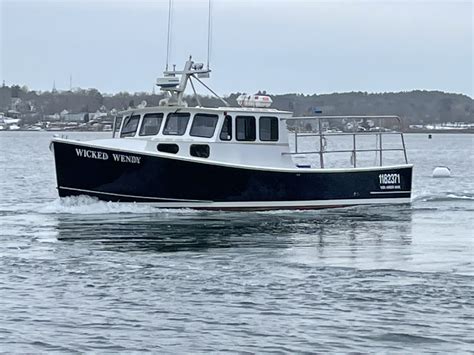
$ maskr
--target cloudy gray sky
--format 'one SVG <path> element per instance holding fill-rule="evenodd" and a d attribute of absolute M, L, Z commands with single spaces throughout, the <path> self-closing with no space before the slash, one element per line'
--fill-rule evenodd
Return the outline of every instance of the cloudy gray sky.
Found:
<path fill-rule="evenodd" d="M 211 66 L 213 72 L 208 83 L 221 93 L 267 91 L 273 93 L 299 92 L 304 93 L 323 93 L 353 91 L 383 92 L 422 89 L 463 93 L 473 97 L 473 1 L 405 1 L 401 0 L 379 1 L 347 0 L 343 1 L 295 0 L 212 0 L 212 33 Z M 0 78 L 9 85 L 18 84 L 39 90 L 50 90 L 54 80 L 58 89 L 69 89 L 69 75 L 73 77 L 73 85 L 85 88 L 94 87 L 104 92 L 133 91 L 151 91 L 156 77 L 161 75 L 166 59 L 166 37 L 169 0 L 0 0 Z M 189 54 L 199 61 L 206 61 L 207 45 L 207 0 L 173 0 L 171 62 L 181 67 Z"/>

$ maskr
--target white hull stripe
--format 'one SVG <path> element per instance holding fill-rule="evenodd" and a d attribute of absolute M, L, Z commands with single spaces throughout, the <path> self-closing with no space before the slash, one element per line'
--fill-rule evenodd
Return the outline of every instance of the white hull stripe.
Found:
<path fill-rule="evenodd" d="M 100 192 L 88 190 L 64 187 L 60 186 L 61 189 L 69 190 L 87 193 L 103 195 L 107 195 L 130 198 L 139 198 L 160 201 L 171 201 L 162 203 L 157 202 L 153 202 L 153 206 L 167 208 L 281 208 L 299 208 L 321 207 L 350 206 L 366 204 L 402 204 L 411 202 L 410 197 L 396 198 L 383 198 L 361 199 L 346 199 L 324 200 L 311 200 L 289 201 L 247 201 L 225 202 L 216 202 L 200 200 L 184 200 L 165 198 L 150 197 Z"/>

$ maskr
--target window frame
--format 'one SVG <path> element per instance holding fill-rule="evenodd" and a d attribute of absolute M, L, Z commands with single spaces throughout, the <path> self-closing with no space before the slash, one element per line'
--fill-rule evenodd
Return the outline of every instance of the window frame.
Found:
<path fill-rule="evenodd" d="M 258 129 L 259 133 L 259 140 L 263 142 L 278 142 L 280 137 L 279 136 L 279 118 L 275 116 L 260 116 L 258 122 L 259 120 L 259 125 Z M 270 119 L 270 139 L 262 139 L 261 128 L 261 120 L 263 119 Z M 276 131 L 277 135 L 276 139 L 271 139 L 272 133 L 272 125 L 271 121 L 273 118 L 276 122 Z"/>
<path fill-rule="evenodd" d="M 219 115 L 215 114 L 201 113 L 197 113 L 193 116 L 193 120 L 190 128 L 189 135 L 193 137 L 206 138 L 212 138 L 214 137 L 219 119 Z M 205 136 L 201 135 L 193 134 L 193 128 L 195 127 L 194 125 L 198 116 L 201 116 L 211 118 L 215 118 L 215 121 L 213 129 L 212 134 L 211 136 Z"/>
<path fill-rule="evenodd" d="M 159 134 L 163 125 L 164 117 L 164 113 L 162 112 L 154 112 L 156 113 L 151 112 L 143 115 L 143 117 L 141 121 L 140 128 L 138 131 L 138 135 L 142 137 L 150 136 L 154 136 Z M 157 118 L 161 118 L 161 120 L 159 124 L 157 132 L 153 134 L 142 134 L 142 132 L 146 118 L 151 116 L 153 115 L 157 115 L 162 117 L 155 117 Z"/>
<path fill-rule="evenodd" d="M 233 137 L 233 119 L 231 115 L 225 115 L 223 121 L 219 135 L 219 140 L 229 142 L 227 141 L 232 141 Z M 223 130 L 226 124 L 226 120 L 229 120 L 230 122 L 230 134 L 226 135 L 231 138 L 226 139 L 222 138 L 222 136 Z"/>
<path fill-rule="evenodd" d="M 239 115 L 235 117 L 235 137 L 237 141 L 242 142 L 255 142 L 257 139 L 257 121 L 255 116 Z M 253 119 L 254 129 L 254 134 L 253 139 L 239 139 L 239 136 L 238 123 L 240 119 Z"/>
<path fill-rule="evenodd" d="M 132 114 L 128 116 L 123 120 L 120 131 L 120 138 L 126 138 L 135 137 L 136 135 L 140 124 L 141 114 Z M 132 131 L 124 133 L 123 131 L 124 129 L 129 123 L 132 119 L 136 118 L 137 116 L 138 118 L 137 124 L 134 131 L 133 132 L 133 134 L 130 134 Z M 123 135 L 126 134 L 125 136 Z"/>
<path fill-rule="evenodd" d="M 181 136 L 185 135 L 189 127 L 189 122 L 191 118 L 191 116 L 190 112 L 171 112 L 167 114 L 166 118 L 165 123 L 162 130 L 162 135 L 177 136 Z M 166 133 L 166 128 L 170 119 L 174 115 L 177 117 L 182 117 L 187 116 L 187 119 L 185 127 L 183 133 Z M 179 130 L 179 126 L 178 124 L 178 128 Z"/>
<path fill-rule="evenodd" d="M 121 127 L 123 120 L 124 122 L 124 117 L 120 115 L 120 116 L 118 115 L 114 117 L 113 135 L 113 137 L 114 139 L 116 135 L 120 136 Z M 125 119 L 127 117 L 126 115 Z"/>

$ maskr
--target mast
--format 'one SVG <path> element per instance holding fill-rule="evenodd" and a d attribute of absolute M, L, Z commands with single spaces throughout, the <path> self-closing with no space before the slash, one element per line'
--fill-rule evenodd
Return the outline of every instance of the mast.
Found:
<path fill-rule="evenodd" d="M 189 80 L 196 98 L 197 94 L 191 78 L 195 79 L 215 96 L 223 102 L 226 106 L 230 105 L 218 95 L 210 88 L 199 79 L 204 78 L 209 78 L 211 72 L 209 63 L 210 61 L 211 31 L 211 0 L 208 0 L 208 32 L 207 55 L 207 65 L 205 69 L 203 63 L 196 63 L 192 60 L 192 56 L 189 57 L 181 71 L 175 69 L 175 65 L 173 65 L 173 70 L 169 70 L 169 57 L 171 42 L 171 22 L 172 0 L 169 0 L 168 15 L 168 32 L 167 43 L 166 66 L 162 77 L 157 79 L 156 85 L 160 87 L 161 91 L 168 92 L 170 96 L 164 103 L 169 106 L 185 106 L 187 105 L 184 99 L 184 94 Z M 198 103 L 200 103 L 199 99 L 197 98 Z"/>
<path fill-rule="evenodd" d="M 164 70 L 168 70 L 169 61 L 169 57 L 171 42 L 171 20 L 172 4 L 172 0 L 169 0 L 168 9 L 168 22 L 167 41 L 166 61 L 166 69 Z"/>
<path fill-rule="evenodd" d="M 208 39 L 207 48 L 207 69 L 209 69 L 210 65 L 210 59 L 211 41 L 211 0 L 208 0 L 208 36 L 207 41 Z"/>

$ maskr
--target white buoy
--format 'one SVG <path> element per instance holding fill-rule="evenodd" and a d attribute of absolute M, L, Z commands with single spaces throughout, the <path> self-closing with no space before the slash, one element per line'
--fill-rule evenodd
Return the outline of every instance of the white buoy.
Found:
<path fill-rule="evenodd" d="M 444 166 L 437 166 L 439 167 L 435 167 L 432 173 L 432 177 L 435 178 L 448 178 L 451 176 L 451 172 L 449 168 Z"/>

